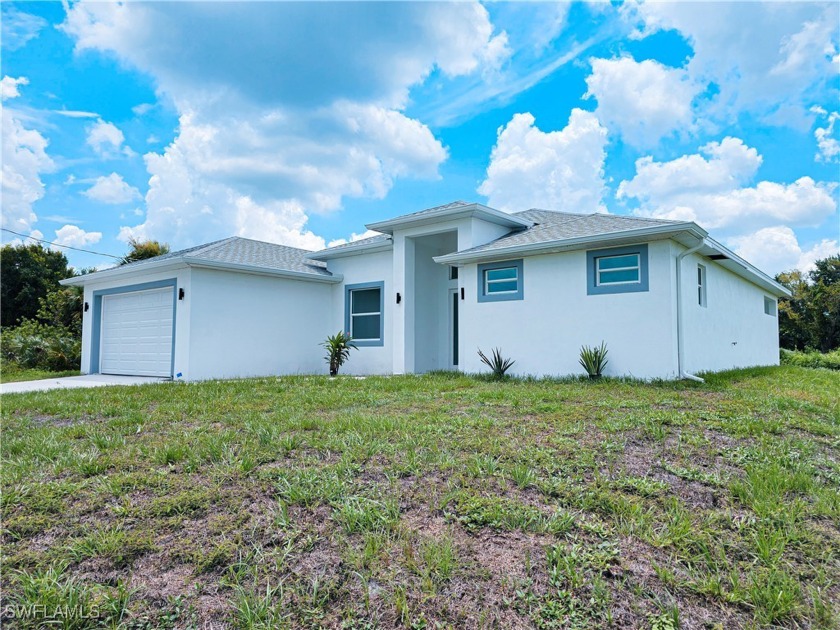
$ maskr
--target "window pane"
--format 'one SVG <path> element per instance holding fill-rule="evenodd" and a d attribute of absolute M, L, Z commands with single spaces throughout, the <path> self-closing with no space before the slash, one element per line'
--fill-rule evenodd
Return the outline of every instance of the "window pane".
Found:
<path fill-rule="evenodd" d="M 371 289 L 351 290 L 351 313 L 376 313 L 380 312 L 380 288 Z"/>
<path fill-rule="evenodd" d="M 458 279 L 459 275 L 459 268 L 454 266 L 450 267 L 450 280 L 454 280 Z"/>
<path fill-rule="evenodd" d="M 492 280 L 517 279 L 517 268 L 504 268 L 502 269 L 496 269 L 488 270 L 485 272 L 488 280 Z"/>
<path fill-rule="evenodd" d="M 380 315 L 370 315 L 368 316 L 352 316 L 351 327 L 351 337 L 358 340 L 375 339 L 379 339 L 380 335 Z"/>
<path fill-rule="evenodd" d="M 598 258 L 598 268 L 601 270 L 628 267 L 635 267 L 639 266 L 639 258 L 638 254 L 632 254 L 630 255 Z"/>
<path fill-rule="evenodd" d="M 601 272 L 599 275 L 599 284 L 607 284 L 625 282 L 639 282 L 639 269 L 627 269 L 629 270 L 615 271 L 611 271 Z"/>
<path fill-rule="evenodd" d="M 518 284 L 516 280 L 510 280 L 508 281 L 495 282 L 487 284 L 487 293 L 513 292 L 517 291 L 517 284 Z"/>

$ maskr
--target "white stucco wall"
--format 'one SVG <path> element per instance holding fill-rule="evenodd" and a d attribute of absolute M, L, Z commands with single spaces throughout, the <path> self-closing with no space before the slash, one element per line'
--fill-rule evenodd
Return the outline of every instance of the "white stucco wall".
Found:
<path fill-rule="evenodd" d="M 406 307 L 414 310 L 414 361 L 413 372 L 418 373 L 451 368 L 449 346 L 450 332 L 449 309 L 449 267 L 435 263 L 433 257 L 456 251 L 457 245 L 455 232 L 445 235 L 436 235 L 415 239 L 415 286 L 416 298 L 406 303 Z"/>
<path fill-rule="evenodd" d="M 394 340 L 404 340 L 404 343 L 393 343 L 393 373 L 411 373 L 448 366 L 448 331 L 435 326 L 433 348 L 426 347 L 422 332 L 418 337 L 424 342 L 418 345 L 416 330 L 418 312 L 414 300 L 428 300 L 427 294 L 421 296 L 416 285 L 418 279 L 428 287 L 433 275 L 440 283 L 439 294 L 433 297 L 435 304 L 420 315 L 420 326 L 425 326 L 423 320 L 432 310 L 436 310 L 441 318 L 445 319 L 448 308 L 447 298 L 449 285 L 445 271 L 435 274 L 421 269 L 418 277 L 416 243 L 428 236 L 447 233 L 456 234 L 457 250 L 462 250 L 494 240 L 510 232 L 508 228 L 476 218 L 467 217 L 435 224 L 395 230 L 393 234 L 393 292 L 399 292 L 408 300 L 394 310 L 392 335 Z M 452 252 L 439 251 L 436 255 Z"/>
<path fill-rule="evenodd" d="M 99 365 L 92 365 L 91 357 L 93 320 L 95 304 L 93 297 L 94 292 L 153 282 L 176 279 L 176 288 L 183 288 L 187 294 L 191 291 L 191 270 L 185 266 L 164 271 L 125 275 L 118 278 L 107 279 L 91 282 L 84 287 L 84 301 L 89 304 L 89 310 L 83 314 L 81 373 L 86 374 L 99 372 Z M 190 307 L 189 303 L 176 300 L 175 321 L 174 373 L 185 372 L 189 370 L 189 355 L 190 333 L 189 327 Z"/>
<path fill-rule="evenodd" d="M 682 271 L 684 338 L 684 368 L 691 373 L 764 365 L 777 365 L 779 360 L 778 318 L 764 313 L 764 296 L 776 298 L 762 289 L 706 258 L 693 254 L 683 260 Z M 698 305 L 697 280 L 697 264 L 706 266 L 707 307 Z M 675 244 L 675 252 L 682 250 Z"/>
<path fill-rule="evenodd" d="M 334 285 L 317 282 L 286 279 L 276 277 L 194 268 L 192 272 L 192 288 L 184 301 L 191 303 L 190 342 L 190 366 L 184 377 L 190 380 L 304 373 L 325 373 L 324 349 L 318 346 L 333 329 L 330 305 Z"/>
<path fill-rule="evenodd" d="M 358 375 L 379 374 L 389 374 L 393 372 L 394 340 L 394 308 L 403 308 L 395 304 L 395 289 L 393 281 L 393 256 L 391 250 L 331 259 L 327 262 L 331 273 L 344 275 L 343 283 L 331 286 L 331 314 L 329 322 L 329 335 L 344 329 L 345 323 L 345 285 L 373 282 L 384 282 L 383 304 L 384 308 L 384 344 L 380 346 L 363 346 L 351 352 L 349 360 L 342 368 L 341 373 Z"/>
<path fill-rule="evenodd" d="M 641 378 L 673 378 L 676 373 L 676 348 L 671 247 L 667 240 L 649 243 L 649 292 L 600 295 L 587 295 L 586 251 L 524 257 L 524 299 L 504 302 L 477 302 L 477 264 L 470 264 L 461 269 L 459 284 L 465 288 L 465 299 L 461 303 L 461 368 L 468 372 L 488 371 L 476 355 L 479 347 L 488 355 L 492 347 L 500 347 L 503 354 L 516 360 L 511 372 L 520 375 L 563 375 L 584 373 L 578 362 L 581 345 L 596 345 L 605 340 L 609 351 L 606 375 L 630 375 Z"/>

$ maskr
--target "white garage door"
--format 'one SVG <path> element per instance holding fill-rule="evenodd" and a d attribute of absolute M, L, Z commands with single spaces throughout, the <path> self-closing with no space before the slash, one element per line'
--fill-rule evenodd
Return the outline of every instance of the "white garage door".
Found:
<path fill-rule="evenodd" d="M 173 325 L 173 288 L 167 288 L 103 296 L 100 353 L 100 373 L 107 374 L 170 377 L 172 373 Z"/>

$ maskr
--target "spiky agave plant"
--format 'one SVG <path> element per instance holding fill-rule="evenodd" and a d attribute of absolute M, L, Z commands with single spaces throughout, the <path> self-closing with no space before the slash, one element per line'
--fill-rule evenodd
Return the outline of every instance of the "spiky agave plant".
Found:
<path fill-rule="evenodd" d="M 494 348 L 491 354 L 491 358 L 489 358 L 483 353 L 481 349 L 478 349 L 478 354 L 482 362 L 492 369 L 494 379 L 500 380 L 504 378 L 508 369 L 516 362 L 511 359 L 502 357 L 500 348 Z"/>
<path fill-rule="evenodd" d="M 586 371 L 591 379 L 596 379 L 601 377 L 603 371 L 608 363 L 607 357 L 608 351 L 604 342 L 602 341 L 601 345 L 596 347 L 582 346 L 581 348 L 579 362 Z"/>
<path fill-rule="evenodd" d="M 334 335 L 327 337 L 326 341 L 321 344 L 329 353 L 325 358 L 329 365 L 329 370 L 330 376 L 336 376 L 340 368 L 349 358 L 350 350 L 357 348 L 349 334 L 340 331 Z"/>

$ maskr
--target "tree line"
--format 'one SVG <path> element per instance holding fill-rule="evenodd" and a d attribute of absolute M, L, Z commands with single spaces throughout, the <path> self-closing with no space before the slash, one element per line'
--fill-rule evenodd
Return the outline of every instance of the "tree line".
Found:
<path fill-rule="evenodd" d="M 840 254 L 816 261 L 814 269 L 807 273 L 796 270 L 780 274 L 775 279 L 792 291 L 793 296 L 780 299 L 778 308 L 779 322 L 780 347 L 791 350 L 814 350 L 825 353 L 840 348 Z"/>
<path fill-rule="evenodd" d="M 95 269 L 75 269 L 70 267 L 64 253 L 46 248 L 39 244 L 4 245 L 0 251 L 0 328 L 2 332 L 2 355 L 6 370 L 11 363 L 20 368 L 55 370 L 70 370 L 79 368 L 81 349 L 83 291 L 81 287 L 64 287 L 59 284 L 61 280 L 93 272 Z M 170 246 L 154 241 L 142 241 L 130 240 L 130 251 L 117 262 L 122 265 L 167 253 Z"/>

